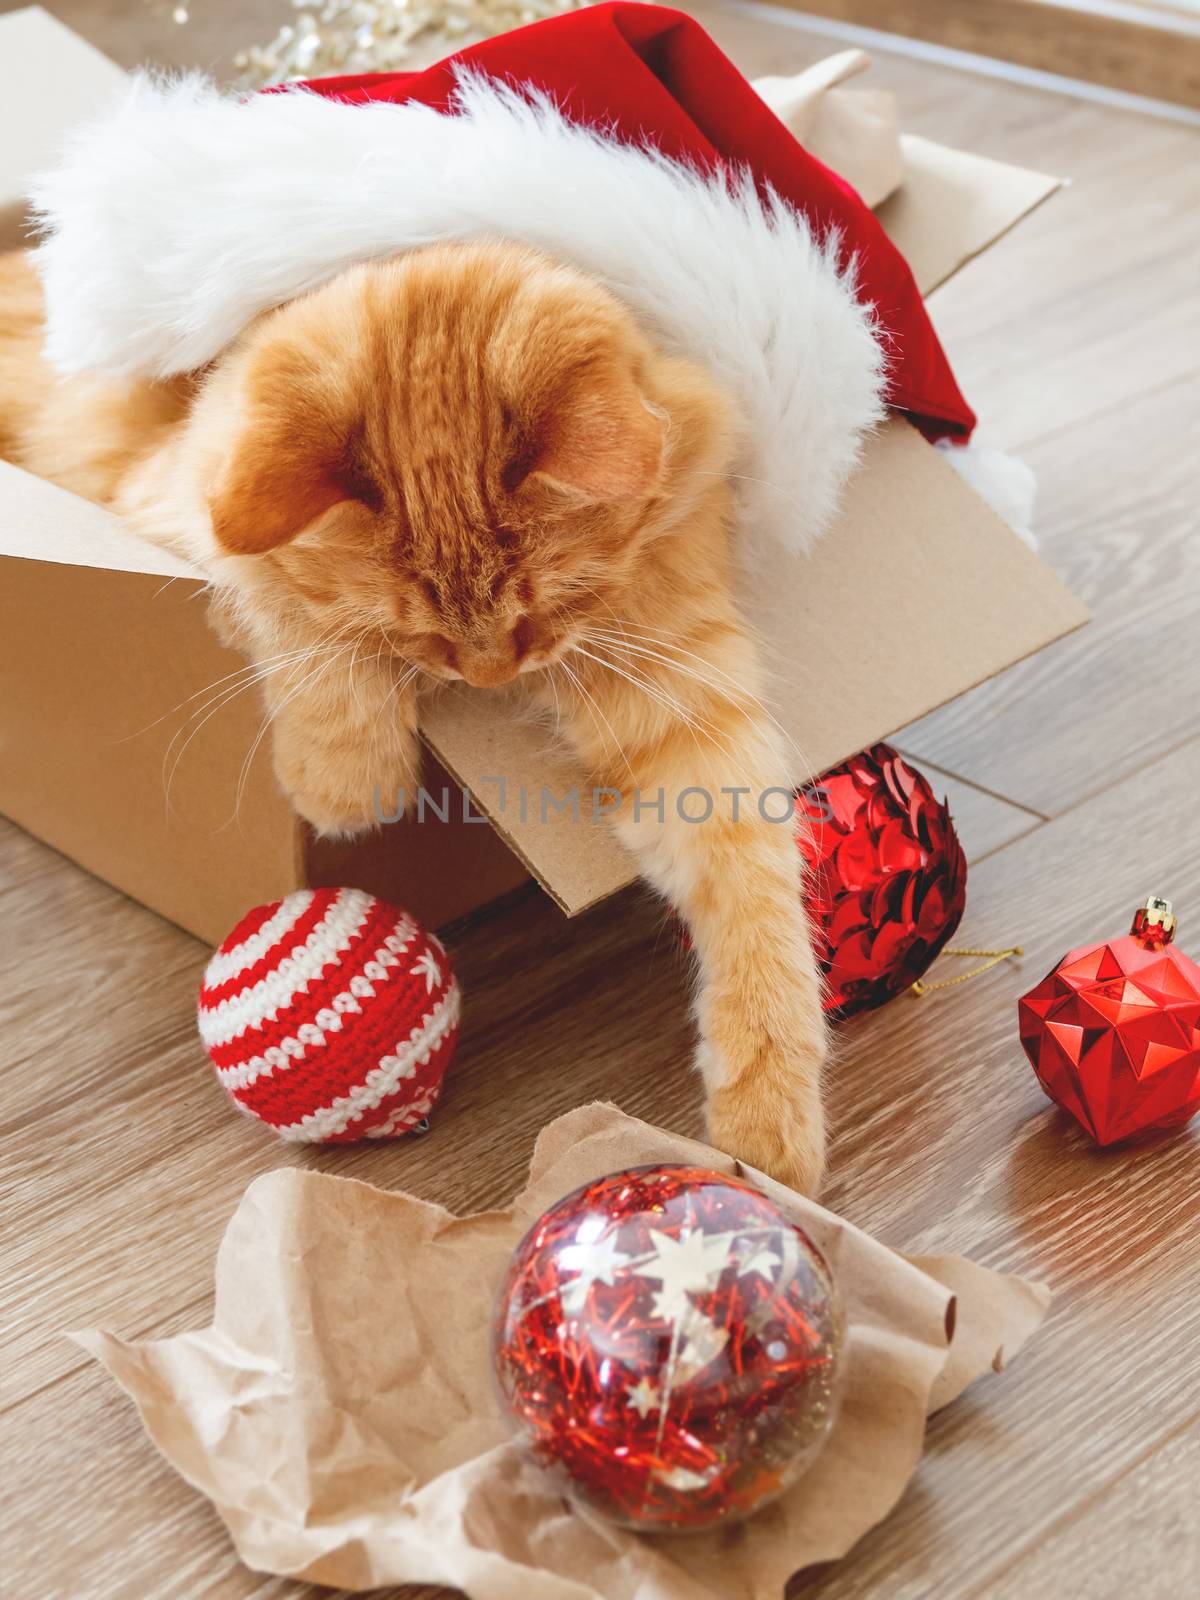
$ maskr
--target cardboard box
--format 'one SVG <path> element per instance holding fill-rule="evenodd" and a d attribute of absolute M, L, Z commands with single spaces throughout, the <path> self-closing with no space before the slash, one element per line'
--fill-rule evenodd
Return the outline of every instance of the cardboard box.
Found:
<path fill-rule="evenodd" d="M 542 789 L 559 796 L 579 783 L 545 732 L 505 713 L 497 694 L 451 686 L 431 697 L 421 723 L 430 758 L 424 786 L 436 797 L 449 793 L 443 821 L 432 808 L 352 845 L 315 840 L 274 786 L 260 703 L 251 687 L 237 693 L 239 661 L 206 628 L 204 585 L 178 560 L 133 538 L 109 512 L 0 462 L 0 810 L 71 858 L 200 937 L 216 943 L 246 908 L 306 884 L 353 883 L 388 896 L 436 927 L 535 876 L 568 915 L 584 909 L 633 880 L 636 868 L 607 826 L 589 816 L 583 784 L 580 820 L 539 805 Z M 869 444 L 835 525 L 809 559 L 800 562 L 782 549 L 763 553 L 747 607 L 764 640 L 774 680 L 773 709 L 805 759 L 799 784 L 1086 621 L 1086 610 L 903 419 L 894 417 Z M 879 210 L 928 293 L 1057 187 L 1052 179 L 909 138 L 904 185 Z M 47 157 L 54 117 L 65 123 L 103 99 L 120 73 L 81 41 L 72 43 L 68 88 L 53 101 L 40 97 L 41 84 L 64 82 L 63 30 L 36 8 L 0 18 L 0 103 L 37 129 L 0 171 L 0 216 L 12 217 L 26 173 Z"/>
<path fill-rule="evenodd" d="M 26 177 L 50 163 L 63 128 L 96 112 L 121 86 L 126 76 L 120 67 L 39 7 L 31 7 L 0 17 L 0 84 L 3 90 L 3 135 L 0 139 L 0 251 L 15 248 L 23 242 L 24 209 L 20 199 Z"/>

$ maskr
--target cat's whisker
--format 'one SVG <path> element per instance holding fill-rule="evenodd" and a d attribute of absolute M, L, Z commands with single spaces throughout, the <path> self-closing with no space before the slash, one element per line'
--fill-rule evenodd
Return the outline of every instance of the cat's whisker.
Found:
<path fill-rule="evenodd" d="M 293 672 L 301 669 L 319 653 L 334 648 L 332 644 L 318 643 L 299 651 L 276 664 L 257 671 L 253 676 L 223 691 L 207 704 L 209 709 L 201 717 L 202 706 L 187 719 L 201 718 L 192 728 L 175 756 L 168 773 L 166 769 L 173 749 L 184 729 L 179 730 L 169 743 L 163 757 L 164 785 L 164 803 L 169 814 L 171 792 L 175 776 L 186 752 L 191 743 L 211 718 L 228 705 L 244 690 L 257 686 L 279 672 Z"/>
<path fill-rule="evenodd" d="M 554 672 L 562 660 L 561 655 L 543 666 L 540 670 L 549 684 L 554 696 L 554 714 L 556 731 L 561 732 L 562 726 L 562 706 L 558 680 Z M 559 626 L 563 640 L 570 638 L 572 623 L 569 613 L 562 602 L 551 601 L 551 613 L 553 621 Z"/>
<path fill-rule="evenodd" d="M 375 717 L 371 720 L 369 732 L 372 751 L 374 751 L 380 728 L 393 701 L 398 698 L 419 674 L 420 668 L 415 664 L 409 664 L 403 673 L 397 676 L 384 699 L 376 710 Z"/>
<path fill-rule="evenodd" d="M 176 739 L 181 736 L 188 723 L 197 717 L 201 717 L 210 708 L 219 709 L 244 689 L 262 681 L 273 673 L 300 666 L 319 649 L 324 647 L 332 631 L 326 630 L 314 643 L 301 648 L 252 662 L 201 690 L 188 699 L 193 699 L 226 681 L 241 677 L 243 681 L 223 690 L 190 712 L 183 725 L 172 738 L 164 755 L 165 762 Z"/>
<path fill-rule="evenodd" d="M 640 640 L 650 640 L 665 649 L 679 653 L 699 662 L 728 682 L 738 697 L 766 717 L 783 738 L 795 755 L 802 771 L 809 770 L 803 752 L 788 730 L 762 700 L 741 685 L 730 675 L 702 656 L 675 643 L 639 630 L 639 640 L 636 644 L 628 640 L 624 640 L 624 648 L 649 656 L 698 681 L 704 683 L 732 703 L 737 703 L 718 684 L 692 669 L 665 656 L 658 655 L 643 644 Z M 607 636 L 607 642 L 614 642 L 611 636 Z"/>
<path fill-rule="evenodd" d="M 772 715 L 761 699 L 739 683 L 736 679 L 703 656 L 680 645 L 675 641 L 623 624 L 619 633 L 608 632 L 596 634 L 611 641 L 617 639 L 626 647 L 655 658 L 706 685 L 730 700 L 742 700 L 768 716 Z M 708 670 L 703 674 L 683 666 L 673 658 L 679 654 L 699 663 Z M 714 673 L 734 690 L 732 695 L 707 674 Z M 655 653 L 654 646 L 661 650 L 672 651 L 672 659 Z"/>
<path fill-rule="evenodd" d="M 386 656 L 388 664 L 383 670 L 391 671 L 392 682 L 382 702 L 376 706 L 374 715 L 370 718 L 367 735 L 373 756 L 387 709 L 398 694 L 419 675 L 420 667 L 406 656 L 386 626 L 378 626 L 379 644 L 368 665 L 377 668 Z"/>
<path fill-rule="evenodd" d="M 696 734 L 700 733 L 723 749 L 716 738 L 713 724 L 709 719 L 701 717 L 673 695 L 660 683 L 643 671 L 634 659 L 623 654 L 621 664 L 609 658 L 592 656 L 599 664 L 630 682 L 666 711 L 674 720 Z M 610 652 L 615 649 L 611 646 L 605 646 Z"/>
<path fill-rule="evenodd" d="M 639 629 L 634 630 L 638 637 L 637 642 L 632 641 L 625 630 L 629 625 L 621 623 L 621 634 L 592 629 L 592 637 L 605 648 L 617 648 L 661 663 L 682 676 L 700 683 L 732 705 L 744 715 L 750 716 L 750 707 L 771 723 L 796 755 L 800 770 L 809 770 L 803 753 L 789 732 L 764 702 L 721 668 L 675 642 Z M 698 672 L 679 661 L 648 648 L 642 640 L 647 640 L 700 663 L 725 680 L 733 688 L 733 695 L 706 674 Z"/>
<path fill-rule="evenodd" d="M 284 698 L 277 706 L 269 707 L 252 744 L 241 765 L 235 795 L 234 810 L 225 827 L 235 824 L 240 814 L 240 808 L 254 759 L 270 726 L 294 699 L 299 694 L 337 664 L 341 662 L 352 645 L 352 641 L 348 641 L 292 687 Z"/>
<path fill-rule="evenodd" d="M 557 678 L 552 665 L 547 675 L 548 680 L 554 696 L 555 706 L 555 718 L 556 728 L 561 728 L 562 718 L 562 709 Z"/>
<path fill-rule="evenodd" d="M 208 721 L 245 691 L 261 684 L 276 673 L 300 666 L 312 656 L 312 650 L 298 652 L 297 658 L 252 673 L 249 677 L 219 692 L 191 713 L 169 742 L 164 752 L 162 766 L 164 778 L 165 802 L 170 809 L 170 793 L 176 771 L 193 739 L 199 734 Z M 172 754 L 180 738 L 183 742 L 172 760 Z M 171 762 L 169 774 L 166 769 Z"/>
<path fill-rule="evenodd" d="M 751 720 L 755 712 L 764 710 L 754 702 L 753 697 L 743 696 L 736 698 L 718 684 L 692 669 L 657 652 L 638 647 L 625 641 L 602 637 L 595 640 L 602 648 L 619 654 L 631 668 L 635 661 L 648 661 L 666 666 L 681 679 L 699 684 L 708 694 L 715 696 L 747 720 Z"/>
<path fill-rule="evenodd" d="M 354 694 L 356 708 L 361 718 L 365 718 L 361 692 L 355 676 L 355 668 L 359 664 L 359 653 L 363 646 L 371 639 L 373 630 L 370 623 L 359 630 L 348 670 L 348 679 Z M 361 663 L 365 671 L 375 665 L 380 659 L 384 646 L 381 641 L 374 655 Z"/>
<path fill-rule="evenodd" d="M 651 651 L 634 646 L 624 637 L 594 629 L 581 636 L 586 642 L 592 643 L 602 650 L 619 652 L 631 671 L 635 666 L 633 655 L 659 661 L 668 666 L 682 677 L 689 678 L 718 693 L 729 703 L 734 703 L 729 695 L 721 691 L 717 685 L 710 684 L 698 674 L 682 668 L 676 663 Z M 648 675 L 648 669 L 643 669 L 638 673 L 647 685 L 651 685 L 673 705 L 683 716 L 686 708 L 671 694 L 666 685 Z M 695 717 L 695 712 L 688 712 L 688 716 Z M 747 714 L 742 706 L 736 708 Z"/>
<path fill-rule="evenodd" d="M 699 736 L 702 735 L 721 752 L 732 759 L 732 753 L 726 745 L 715 736 L 710 725 L 700 721 L 684 706 L 651 680 L 618 666 L 613 662 L 593 654 L 577 644 L 574 651 L 626 681 L 667 712 L 672 719 L 680 725 L 686 727 L 699 747 Z"/>
<path fill-rule="evenodd" d="M 804 511 L 802 503 L 795 493 L 772 481 L 749 474 L 725 470 L 715 471 L 706 469 L 692 468 L 696 476 L 706 476 L 724 480 L 730 480 L 748 482 L 764 487 L 789 502 L 799 510 Z"/>
<path fill-rule="evenodd" d="M 365 629 L 355 641 L 347 669 L 347 683 L 354 698 L 355 706 L 360 717 L 362 713 L 360 689 L 355 677 L 355 667 L 360 649 L 366 637 Z"/>
<path fill-rule="evenodd" d="M 116 744 L 123 744 L 143 736 L 157 726 L 180 711 L 194 700 L 209 694 L 220 686 L 244 675 L 253 675 L 270 662 L 284 661 L 308 654 L 308 647 L 302 650 L 291 651 L 249 662 L 222 677 L 212 681 L 173 706 L 142 728 L 115 741 Z M 189 718 L 200 714 L 206 708 L 202 705 L 189 714 Z"/>
<path fill-rule="evenodd" d="M 609 647 L 614 647 L 669 667 L 672 672 L 700 684 L 744 712 L 748 709 L 759 710 L 763 709 L 756 697 L 736 684 L 735 680 L 729 679 L 732 691 L 713 678 L 645 643 L 641 639 L 592 629 L 590 635 L 594 641 Z M 666 641 L 661 641 L 665 648 L 672 648 Z"/>
<path fill-rule="evenodd" d="M 379 721 L 379 710 L 377 706 L 375 717 L 371 717 L 367 725 L 367 737 L 369 748 L 373 758 L 377 740 Z M 383 653 L 387 647 L 386 640 L 381 636 L 375 652 L 365 665 L 370 669 L 377 669 Z"/>
<path fill-rule="evenodd" d="M 602 720 L 635 786 L 637 782 L 636 775 L 622 744 L 605 714 L 581 680 L 564 658 L 560 658 L 558 664 L 566 674 L 576 691 L 587 705 L 598 733 L 600 732 L 597 716 Z"/>
<path fill-rule="evenodd" d="M 399 689 L 405 684 L 410 681 L 415 669 L 409 665 L 403 674 L 393 674 L 393 680 L 385 697 L 377 707 L 367 726 L 367 737 L 373 762 L 381 730 L 385 725 L 385 715 Z M 386 639 L 377 651 L 372 663 L 377 666 L 387 646 Z"/>
<path fill-rule="evenodd" d="M 692 714 L 688 714 L 682 704 L 669 694 L 665 686 L 655 682 L 643 672 L 638 672 L 638 681 L 647 694 L 652 689 L 663 696 L 662 704 L 668 704 L 678 718 L 693 728 L 693 738 L 697 738 L 694 729 L 697 725 Z M 594 629 L 591 634 L 580 635 L 584 641 L 597 645 L 600 650 L 613 650 L 617 635 L 610 634 L 600 634 Z M 616 620 L 616 613 L 604 598 L 593 589 L 589 591 L 613 616 Z M 634 662 L 630 661 L 628 653 L 622 648 L 627 667 L 634 668 Z M 621 641 L 622 646 L 627 642 Z"/>

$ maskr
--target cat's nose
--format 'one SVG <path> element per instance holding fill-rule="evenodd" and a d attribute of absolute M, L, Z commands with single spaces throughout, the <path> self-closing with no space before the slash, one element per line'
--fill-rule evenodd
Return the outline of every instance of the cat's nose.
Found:
<path fill-rule="evenodd" d="M 464 680 L 470 685 L 476 687 L 496 687 L 511 681 L 517 675 L 518 661 L 514 653 L 508 650 L 481 652 L 469 652 L 460 648 L 458 652 L 458 667 Z"/>

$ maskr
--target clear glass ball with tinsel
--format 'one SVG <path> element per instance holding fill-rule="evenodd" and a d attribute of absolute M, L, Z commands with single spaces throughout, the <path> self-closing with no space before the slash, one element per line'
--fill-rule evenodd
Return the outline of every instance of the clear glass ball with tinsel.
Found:
<path fill-rule="evenodd" d="M 560 1200 L 533 1225 L 515 1253 L 495 1304 L 493 1366 L 502 1403 L 528 1453 L 550 1474 L 557 1488 L 618 1525 L 641 1531 L 703 1530 L 742 1519 L 781 1495 L 815 1460 L 836 1421 L 843 1364 L 843 1316 L 830 1270 L 812 1240 L 781 1206 L 741 1178 L 683 1165 L 639 1167 L 598 1179 Z"/>

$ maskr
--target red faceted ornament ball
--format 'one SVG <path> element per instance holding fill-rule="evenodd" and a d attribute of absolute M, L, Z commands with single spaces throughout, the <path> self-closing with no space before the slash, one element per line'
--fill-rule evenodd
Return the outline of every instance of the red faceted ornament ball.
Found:
<path fill-rule="evenodd" d="M 606 1176 L 566 1196 L 538 1220 L 517 1249 L 496 1304 L 493 1353 L 499 1393 L 527 1450 L 553 1474 L 557 1486 L 612 1521 L 640 1530 L 694 1530 L 741 1518 L 779 1495 L 814 1459 L 833 1425 L 839 1391 L 842 1321 L 835 1287 L 821 1254 L 783 1210 L 745 1180 L 687 1166 L 651 1166 Z"/>
<path fill-rule="evenodd" d="M 359 889 L 303 890 L 249 912 L 210 959 L 199 993 L 199 1030 L 220 1082 L 240 1109 L 266 1123 L 283 1139 L 319 1143 L 394 1138 L 421 1126 L 436 1103 L 459 1033 L 460 991 L 443 947 L 408 915 Z"/>
<path fill-rule="evenodd" d="M 841 1018 L 880 1005 L 907 989 L 924 974 L 959 925 L 965 902 L 967 867 L 947 806 L 937 801 L 926 779 L 887 744 L 879 744 L 845 761 L 797 796 L 797 833 L 808 867 L 806 902 L 812 922 L 816 953 L 827 984 L 825 1010 Z"/>
<path fill-rule="evenodd" d="M 1146 1131 L 1180 1127 L 1200 1109 L 1200 966 L 1172 944 L 1176 922 L 1169 902 L 1154 896 L 1136 913 L 1129 936 L 1073 949 L 1019 1003 L 1020 1039 L 1043 1089 L 1052 1100 L 1070 1113 L 1099 1145 L 1107 1145 Z"/>

